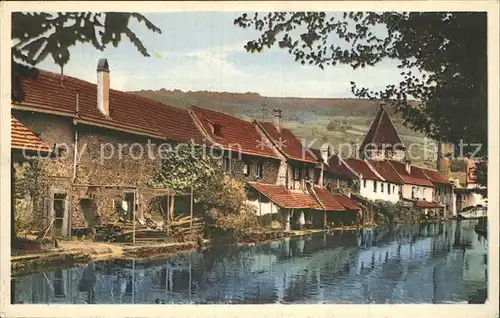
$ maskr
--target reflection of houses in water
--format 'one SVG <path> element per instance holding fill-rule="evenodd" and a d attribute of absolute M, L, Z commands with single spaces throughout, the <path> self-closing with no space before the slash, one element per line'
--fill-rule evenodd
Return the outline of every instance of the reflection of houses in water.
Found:
<path fill-rule="evenodd" d="M 145 262 L 129 261 L 98 262 L 84 267 L 33 275 L 16 279 L 16 300 L 26 303 L 188 303 L 221 303 L 322 302 L 329 299 L 338 302 L 403 302 L 408 299 L 440 303 L 481 288 L 486 280 L 485 274 L 486 266 L 479 255 L 486 255 L 486 244 L 484 239 L 479 239 L 472 226 L 466 222 L 424 226 L 397 227 L 390 231 L 381 229 L 320 235 L 297 239 L 288 239 L 263 245 L 213 248 L 201 253 L 188 253 L 165 259 Z"/>

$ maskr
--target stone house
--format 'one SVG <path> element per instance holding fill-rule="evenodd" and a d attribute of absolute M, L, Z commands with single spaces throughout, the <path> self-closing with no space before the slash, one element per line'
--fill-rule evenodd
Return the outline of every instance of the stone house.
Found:
<path fill-rule="evenodd" d="M 434 193 L 433 202 L 436 202 L 444 206 L 444 217 L 447 218 L 456 215 L 456 199 L 454 191 L 454 187 L 452 183 L 443 175 L 439 171 L 431 169 L 425 168 L 420 168 L 427 177 L 434 185 Z"/>
<path fill-rule="evenodd" d="M 19 230 L 37 221 L 33 217 L 33 211 L 37 209 L 39 201 L 37 198 L 39 195 L 37 190 L 38 172 L 37 160 L 40 158 L 46 158 L 50 160 L 52 153 L 52 149 L 45 143 L 32 131 L 11 115 L 11 183 L 12 187 L 11 196 L 11 223 L 12 227 L 11 233 L 13 239 L 15 234 L 14 225 Z M 29 176 L 33 176 L 35 180 L 28 180 Z M 58 218 L 56 222 L 61 222 Z M 26 185 L 25 181 L 30 183 Z"/>
<path fill-rule="evenodd" d="M 269 123 L 244 121 L 228 115 L 194 106 L 184 109 L 175 108 L 133 94 L 110 89 L 111 74 L 106 59 L 101 59 L 96 67 L 97 84 L 71 77 L 40 70 L 35 78 L 22 80 L 21 86 L 27 95 L 22 102 L 12 102 L 12 114 L 21 122 L 54 148 L 55 158 L 42 161 L 48 180 L 44 191 L 42 208 L 37 211 L 37 218 L 49 220 L 61 214 L 61 220 L 57 230 L 61 236 L 71 236 L 74 231 L 123 220 L 140 219 L 159 206 L 151 202 L 159 202 L 162 209 L 171 209 L 180 202 L 173 197 L 184 195 L 164 189 L 156 189 L 150 185 L 150 181 L 161 162 L 160 154 L 162 150 L 181 144 L 189 144 L 203 147 L 215 155 L 220 155 L 221 167 L 238 179 L 249 184 L 249 192 L 258 192 L 251 184 L 277 185 L 286 191 L 288 199 L 303 194 L 316 204 L 310 207 L 319 209 L 322 221 L 328 208 L 338 211 L 358 211 L 357 206 L 346 198 L 340 197 L 338 204 L 324 206 L 318 203 L 319 198 L 335 200 L 335 194 L 328 198 L 328 193 L 315 194 L 315 190 L 319 185 L 314 183 L 314 169 L 317 162 L 315 157 L 303 151 L 300 142 L 289 130 Z M 287 229 L 290 220 L 305 220 L 304 210 L 294 213 L 290 206 L 274 202 L 262 192 L 257 204 L 261 217 L 269 213 L 268 221 L 272 221 L 272 216 L 287 220 L 283 224 Z M 61 212 L 55 211 L 56 202 L 61 202 Z M 292 207 L 310 209 L 307 205 Z"/>
<path fill-rule="evenodd" d="M 222 150 L 221 159 L 221 166 L 234 177 L 247 184 L 247 202 L 255 207 L 261 225 L 273 226 L 273 222 L 278 222 L 282 228 L 287 229 L 297 226 L 308 225 L 316 227 L 324 227 L 328 220 L 327 212 L 355 212 L 350 214 L 354 220 L 359 207 L 347 197 L 323 191 L 322 185 L 318 183 L 315 177 L 315 170 L 318 160 L 310 153 L 304 150 L 301 143 L 293 133 L 281 125 L 281 112 L 276 112 L 273 123 L 258 121 L 253 122 L 242 120 L 224 113 L 205 109 L 195 106 L 190 106 L 189 111 L 204 137 L 212 145 Z"/>
<path fill-rule="evenodd" d="M 55 216 L 55 202 L 63 202 L 62 221 L 59 230 L 62 236 L 70 236 L 70 229 L 91 227 L 97 222 L 106 223 L 116 221 L 121 218 L 131 220 L 136 213 L 141 217 L 148 211 L 153 198 L 174 195 L 170 191 L 151 188 L 148 183 L 161 158 L 157 155 L 163 146 L 181 143 L 203 143 L 203 138 L 187 111 L 169 106 L 132 94 L 109 89 L 110 73 L 106 60 L 100 60 L 97 69 L 97 85 L 76 78 L 39 70 L 36 79 L 22 79 L 22 87 L 26 94 L 24 102 L 12 103 L 12 114 L 47 143 L 53 145 L 56 155 L 54 159 L 42 162 L 49 181 L 44 196 L 44 208 L 38 211 L 38 218 Z"/>

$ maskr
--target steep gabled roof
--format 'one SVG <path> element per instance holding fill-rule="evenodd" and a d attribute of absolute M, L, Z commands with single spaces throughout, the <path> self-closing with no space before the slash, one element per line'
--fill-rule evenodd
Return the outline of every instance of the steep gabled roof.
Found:
<path fill-rule="evenodd" d="M 186 110 L 169 106 L 134 94 L 111 89 L 109 99 L 110 116 L 106 117 L 97 110 L 97 85 L 77 78 L 45 71 L 39 70 L 36 79 L 22 78 L 21 83 L 22 87 L 26 94 L 23 102 L 14 104 L 18 107 L 26 107 L 30 110 L 50 113 L 77 118 L 85 124 L 104 127 L 121 131 L 144 135 L 151 137 L 179 142 L 188 142 L 192 139 L 197 143 L 201 143 L 203 138 Z M 78 90 L 78 114 L 76 110 L 77 92 Z"/>
<path fill-rule="evenodd" d="M 383 106 L 380 106 L 379 110 L 362 144 L 361 145 L 361 149 L 365 149 L 366 146 L 372 144 L 380 148 L 384 145 L 389 146 L 398 146 L 397 149 L 405 150 L 406 148 L 403 143 L 397 132 L 391 119 L 389 115 Z"/>
<path fill-rule="evenodd" d="M 304 149 L 301 142 L 297 138 L 290 130 L 285 128 L 281 127 L 279 132 L 273 124 L 268 122 L 256 121 L 257 125 L 263 130 L 280 150 L 290 159 L 303 162 L 314 163 L 318 162 L 309 151 Z M 280 149 L 279 145 L 283 145 Z"/>
<path fill-rule="evenodd" d="M 451 185 L 449 180 L 443 175 L 439 172 L 439 171 L 426 168 L 420 168 L 423 172 L 428 178 L 430 180 L 434 183 L 437 184 L 442 184 Z"/>
<path fill-rule="evenodd" d="M 210 139 L 215 143 L 227 150 L 237 151 L 239 147 L 243 153 L 274 158 L 279 159 L 279 157 L 273 149 L 271 145 L 264 144 L 262 135 L 258 132 L 257 127 L 251 122 L 247 121 L 219 112 L 190 105 L 190 109 L 206 135 Z M 219 131 L 217 135 L 213 130 L 212 125 L 218 125 Z"/>
<path fill-rule="evenodd" d="M 416 185 L 421 186 L 433 187 L 434 185 L 427 177 L 422 170 L 417 167 L 412 165 L 410 169 L 410 175 L 406 170 L 405 163 L 400 162 L 392 160 L 388 160 L 388 161 L 397 173 L 404 183 Z"/>
<path fill-rule="evenodd" d="M 357 173 L 358 175 L 361 174 L 364 179 L 368 179 L 372 180 L 383 181 L 371 168 L 368 163 L 364 160 L 362 160 L 355 158 L 346 158 L 348 159 L 344 159 L 345 163 Z"/>
<path fill-rule="evenodd" d="M 37 136 L 29 129 L 18 120 L 11 115 L 11 149 L 24 150 L 39 151 L 45 153 L 51 152 L 51 148 L 47 145 Z"/>
<path fill-rule="evenodd" d="M 392 167 L 390 163 L 386 161 L 370 160 L 369 161 L 370 165 L 387 181 L 396 184 L 403 184 L 403 181 Z"/>

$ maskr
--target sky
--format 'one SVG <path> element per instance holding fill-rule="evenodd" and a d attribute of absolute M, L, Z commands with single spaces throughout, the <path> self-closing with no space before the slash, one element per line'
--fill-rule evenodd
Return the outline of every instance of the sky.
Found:
<path fill-rule="evenodd" d="M 150 53 L 151 57 L 144 57 L 126 37 L 117 48 L 111 47 L 100 52 L 88 44 L 78 44 L 70 49 L 71 59 L 64 69 L 64 74 L 96 83 L 96 62 L 101 58 L 107 58 L 110 67 L 112 88 L 127 91 L 138 90 L 179 89 L 185 91 L 196 91 L 201 90 L 225 92 L 255 92 L 264 96 L 283 97 L 304 97 L 345 98 L 354 97 L 350 90 L 350 81 L 367 88 L 382 89 L 388 84 L 399 82 L 401 76 L 396 61 L 386 61 L 376 66 L 356 70 L 344 65 L 331 66 L 321 70 L 316 66 L 297 63 L 287 51 L 274 48 L 261 53 L 247 53 L 243 47 L 246 42 L 259 36 L 257 31 L 234 26 L 233 21 L 241 12 L 178 12 L 142 13 L 152 22 L 162 30 L 162 34 L 154 33 L 147 29 L 144 24 L 134 23 L 130 26 Z M 48 71 L 60 72 L 60 67 L 49 57 L 37 66 Z"/>

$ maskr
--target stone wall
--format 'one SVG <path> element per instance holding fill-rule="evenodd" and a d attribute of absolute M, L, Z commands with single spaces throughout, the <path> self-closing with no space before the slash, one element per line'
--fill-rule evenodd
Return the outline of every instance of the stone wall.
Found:
<path fill-rule="evenodd" d="M 92 213 L 99 215 L 102 224 L 119 220 L 116 212 L 115 201 L 124 200 L 126 191 L 137 193 L 136 206 L 138 212 L 145 210 L 153 196 L 165 195 L 149 189 L 148 182 L 151 177 L 155 167 L 160 163 L 158 152 L 159 141 L 136 135 L 102 128 L 83 125 L 78 125 L 78 149 L 77 154 L 76 177 L 73 182 L 73 173 L 75 128 L 71 118 L 32 112 L 20 111 L 13 111 L 13 115 L 30 129 L 39 135 L 42 140 L 50 146 L 59 145 L 59 155 L 55 158 L 42 158 L 43 166 L 47 180 L 47 188 L 44 196 L 39 203 L 34 204 L 38 209 L 33 209 L 35 214 L 42 214 L 48 212 L 41 209 L 49 209 L 55 194 L 66 194 L 67 205 L 64 226 L 81 227 L 89 224 L 85 220 L 81 205 L 81 199 L 89 200 Z"/>
<path fill-rule="evenodd" d="M 278 173 L 280 165 L 280 160 L 276 159 L 266 159 L 261 157 L 257 157 L 245 155 L 242 155 L 241 158 L 233 158 L 231 163 L 232 167 L 232 175 L 238 180 L 246 182 L 257 182 L 273 184 L 277 182 L 278 177 Z M 262 162 L 262 176 L 260 177 L 256 176 L 254 169 L 253 162 Z M 246 165 L 249 169 L 249 173 L 244 173 L 244 168 Z"/>

